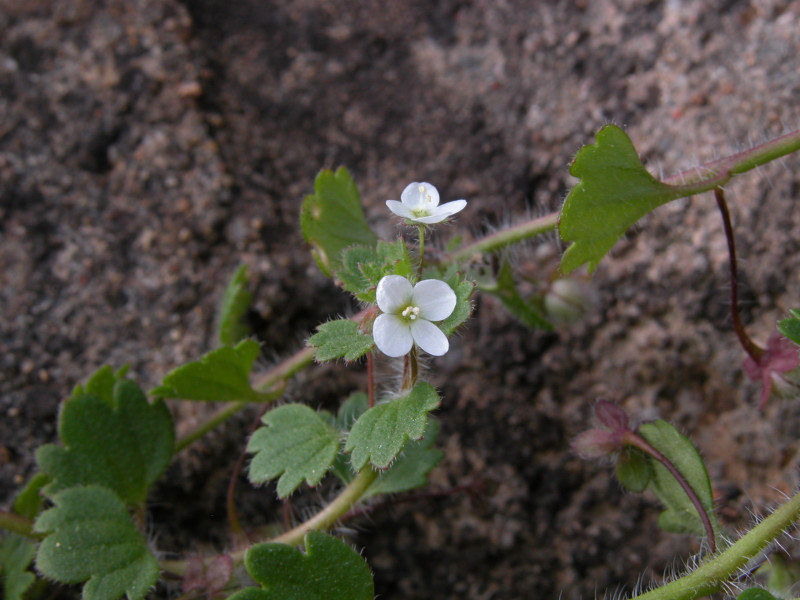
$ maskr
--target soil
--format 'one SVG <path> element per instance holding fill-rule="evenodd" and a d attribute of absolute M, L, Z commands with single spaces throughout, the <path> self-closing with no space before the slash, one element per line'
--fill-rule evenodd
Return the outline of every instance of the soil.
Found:
<path fill-rule="evenodd" d="M 800 1 L 585 1 L 557 2 L 462 0 L 383 2 L 331 0 L 0 0 L 0 442 L 0 504 L 5 506 L 35 469 L 34 448 L 55 441 L 59 401 L 102 364 L 131 364 L 131 375 L 146 389 L 159 383 L 164 373 L 212 348 L 216 305 L 229 276 L 241 262 L 249 264 L 255 301 L 247 319 L 264 348 L 259 371 L 298 350 L 318 322 L 356 308 L 317 268 L 300 235 L 297 212 L 319 169 L 344 165 L 355 176 L 373 228 L 388 239 L 400 232 L 383 204 L 411 181 L 431 181 L 446 199 L 468 198 L 469 205 L 453 226 L 469 241 L 495 228 L 557 210 L 570 186 L 569 161 L 609 121 L 623 126 L 654 173 L 671 174 L 800 126 Z M 527 330 L 488 295 L 476 297 L 474 316 L 444 357 L 429 361 L 430 377 L 442 392 L 440 447 L 447 457 L 432 475 L 432 496 L 377 510 L 366 520 L 348 523 L 351 541 L 369 559 L 380 599 L 585 598 L 658 580 L 698 549 L 696 540 L 659 531 L 654 497 L 623 493 L 606 463 L 583 461 L 569 451 L 570 439 L 593 424 L 592 405 L 599 396 L 619 402 L 638 419 L 667 418 L 693 439 L 706 459 L 725 523 L 732 531 L 746 527 L 798 485 L 800 404 L 773 399 L 764 411 L 757 411 L 759 386 L 746 378 L 729 316 L 726 242 L 712 198 L 706 196 L 667 205 L 637 225 L 600 265 L 589 284 L 594 303 L 584 320 L 550 333 Z M 763 342 L 788 309 L 800 305 L 799 157 L 792 156 L 738 178 L 727 187 L 740 250 L 745 324 Z M 246 411 L 182 454 L 152 493 L 152 532 L 166 552 L 225 549 L 225 487 L 256 413 Z M 329 407 L 364 383 L 364 366 L 333 365 L 305 370 L 288 389 L 286 398 Z M 510 255 L 517 272 L 541 281 L 551 276 L 562 248 L 554 236 L 545 236 Z M 243 481 L 239 504 L 248 527 L 269 522 L 281 508 L 271 487 L 252 491 Z M 187 431 L 213 407 L 173 404 L 179 432 Z M 324 488 L 292 504 L 298 518 L 325 498 Z M 431 242 L 443 246 L 449 235 L 441 228 Z M 158 588 L 152 597 L 176 595 L 178 589 Z"/>

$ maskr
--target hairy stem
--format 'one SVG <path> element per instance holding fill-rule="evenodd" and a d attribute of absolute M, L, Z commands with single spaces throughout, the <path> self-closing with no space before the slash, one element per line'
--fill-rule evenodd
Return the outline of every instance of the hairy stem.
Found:
<path fill-rule="evenodd" d="M 274 538 L 265 541 L 264 543 L 277 543 L 289 545 L 297 545 L 302 543 L 304 537 L 308 532 L 329 530 L 357 503 L 380 474 L 367 465 L 333 501 L 309 520 L 286 532 Z M 163 560 L 159 563 L 163 571 L 180 576 L 184 574 L 188 565 L 188 561 L 178 560 Z M 245 548 L 229 553 L 236 566 L 242 563 L 246 552 L 249 548 Z M 203 561 L 207 566 L 214 557 L 208 557 Z"/>
<path fill-rule="evenodd" d="M 496 232 L 485 237 L 450 254 L 449 258 L 454 261 L 461 261 L 468 260 L 477 255 L 493 252 L 505 247 L 548 232 L 556 229 L 558 223 L 559 213 L 555 212 Z"/>
<path fill-rule="evenodd" d="M 709 191 L 725 183 L 735 175 L 748 171 L 791 153 L 800 150 L 800 130 L 796 130 L 730 156 L 721 158 L 684 171 L 665 179 L 664 183 L 675 186 L 687 196 Z"/>
<path fill-rule="evenodd" d="M 642 600 L 691 600 L 712 594 L 720 590 L 724 584 L 733 577 L 772 542 L 800 518 L 800 493 L 798 493 L 752 529 L 739 540 L 718 555 L 706 561 L 692 572 L 678 579 L 638 596 Z"/>
<path fill-rule="evenodd" d="M 714 193 L 718 208 L 721 214 L 729 253 L 730 279 L 730 296 L 731 312 L 734 328 L 741 345 L 750 357 L 754 360 L 756 364 L 760 364 L 764 349 L 754 343 L 747 333 L 741 320 L 738 302 L 738 278 L 737 261 L 734 237 L 730 215 L 723 190 L 718 187 L 714 189 Z"/>
<path fill-rule="evenodd" d="M 701 501 L 694 490 L 682 474 L 669 459 L 638 434 L 632 431 L 627 431 L 622 437 L 622 442 L 628 444 L 637 448 L 649 455 L 663 465 L 680 485 L 696 510 L 703 524 L 711 553 L 716 553 L 716 544 L 715 533 L 711 521 L 707 512 Z"/>

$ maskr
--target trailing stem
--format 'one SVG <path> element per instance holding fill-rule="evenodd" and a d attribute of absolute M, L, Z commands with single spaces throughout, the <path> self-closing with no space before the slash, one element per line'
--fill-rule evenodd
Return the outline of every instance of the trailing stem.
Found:
<path fill-rule="evenodd" d="M 794 523 L 800 516 L 800 493 L 798 493 L 752 529 L 735 543 L 719 554 L 701 564 L 697 569 L 678 579 L 636 597 L 642 600 L 694 600 L 717 592 L 743 568 Z"/>
<path fill-rule="evenodd" d="M 741 345 L 756 364 L 761 364 L 761 359 L 765 351 L 749 337 L 742 323 L 738 303 L 738 278 L 737 261 L 734 237 L 731 220 L 723 189 L 718 187 L 714 191 L 716 202 L 722 217 L 729 254 L 730 276 L 730 294 L 731 312 L 734 328 Z"/>

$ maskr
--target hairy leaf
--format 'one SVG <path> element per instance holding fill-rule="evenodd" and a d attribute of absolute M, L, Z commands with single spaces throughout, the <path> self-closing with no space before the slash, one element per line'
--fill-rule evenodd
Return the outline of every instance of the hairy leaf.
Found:
<path fill-rule="evenodd" d="M 317 327 L 317 331 L 307 342 L 310 347 L 316 348 L 315 359 L 320 362 L 342 358 L 348 362 L 356 360 L 368 352 L 374 344 L 373 337 L 361 331 L 357 322 L 347 319 L 341 319 L 324 323 Z"/>
<path fill-rule="evenodd" d="M 287 498 L 304 480 L 311 486 L 317 485 L 334 462 L 339 448 L 339 431 L 324 421 L 322 417 L 306 405 L 298 404 L 288 404 L 269 411 L 261 420 L 266 425 L 255 431 L 247 446 L 247 451 L 255 454 L 249 468 L 249 478 L 252 483 L 262 483 L 278 477 L 277 493 L 280 498 Z"/>
<path fill-rule="evenodd" d="M 141 389 L 132 381 L 120 380 L 115 383 L 111 403 L 93 395 L 74 395 L 63 403 L 59 418 L 59 435 L 64 446 L 44 445 L 37 450 L 36 456 L 40 469 L 53 479 L 44 489 L 48 496 L 69 487 L 95 483 L 103 485 L 117 493 L 123 500 L 133 505 L 141 505 L 145 500 L 148 489 L 164 470 L 172 457 L 174 446 L 174 433 L 171 415 L 162 400 L 149 404 Z"/>
<path fill-rule="evenodd" d="M 190 400 L 227 402 L 238 401 L 263 401 L 266 397 L 252 388 L 249 379 L 253 364 L 260 351 L 258 342 L 251 340 L 243 340 L 234 347 L 225 346 L 209 352 L 198 361 L 189 363 L 175 369 L 165 376 L 162 385 L 150 390 L 149 395 Z"/>
<path fill-rule="evenodd" d="M 42 503 L 41 491 L 51 481 L 51 477 L 44 473 L 38 472 L 31 478 L 15 500 L 13 507 L 15 512 L 20 515 L 32 519 L 39 513 Z"/>
<path fill-rule="evenodd" d="M 675 427 L 663 420 L 657 420 L 640 426 L 638 433 L 669 460 L 683 476 L 699 498 L 711 521 L 715 534 L 720 529 L 713 509 L 713 498 L 711 484 L 701 456 L 690 440 L 679 432 Z M 701 536 L 705 534 L 705 529 L 695 508 L 681 486 L 663 465 L 657 461 L 651 460 L 653 472 L 650 488 L 664 505 L 666 509 L 659 517 L 659 526 L 664 530 L 679 533 L 693 533 Z"/>
<path fill-rule="evenodd" d="M 305 554 L 290 546 L 279 544 L 258 544 L 249 549 L 245 556 L 245 565 L 249 574 L 262 588 L 248 587 L 232 596 L 227 600 L 374 600 L 374 586 L 369 568 L 362 556 L 337 538 L 311 530 L 306 536 L 304 543 L 306 550 Z"/>
<path fill-rule="evenodd" d="M 237 268 L 226 287 L 217 315 L 218 342 L 223 346 L 233 346 L 249 335 L 249 329 L 242 321 L 252 301 L 253 295 L 248 289 L 249 281 L 247 264 L 242 264 Z"/>
<path fill-rule="evenodd" d="M 482 290 L 498 297 L 507 310 L 524 324 L 531 328 L 551 330 L 554 326 L 543 316 L 543 312 L 532 303 L 522 298 L 517 290 L 511 266 L 508 260 L 504 260 L 495 284 L 482 286 Z"/>
<path fill-rule="evenodd" d="M 21 600 L 25 591 L 35 582 L 35 575 L 27 570 L 36 552 L 36 544 L 20 535 L 10 533 L 0 540 L 0 579 L 2 583 L 3 598 L 7 600 Z"/>
<path fill-rule="evenodd" d="M 326 169 L 321 171 L 315 179 L 315 193 L 306 197 L 303 202 L 301 212 L 301 227 L 305 238 L 312 248 L 312 252 L 319 267 L 327 276 L 331 276 L 342 268 L 342 254 L 345 249 L 354 245 L 374 246 L 378 240 L 367 224 L 359 194 L 354 182 L 346 169 L 341 166 L 335 173 Z"/>
<path fill-rule="evenodd" d="M 114 404 L 113 396 L 114 388 L 117 382 L 125 379 L 130 366 L 126 365 L 115 371 L 107 365 L 100 368 L 90 376 L 85 385 L 78 384 L 73 391 L 72 396 L 93 395 L 105 401 L 110 405 Z"/>
<path fill-rule="evenodd" d="M 429 473 L 444 458 L 445 453 L 441 450 L 431 448 L 439 435 L 439 422 L 432 418 L 429 421 L 422 439 L 408 442 L 387 471 L 381 473 L 376 481 L 370 486 L 365 494 L 364 498 L 380 494 L 399 493 L 427 486 Z"/>
<path fill-rule="evenodd" d="M 381 278 L 388 275 L 399 275 L 407 278 L 413 276 L 413 269 L 407 249 L 403 240 L 399 240 L 393 243 L 379 241 L 376 246 L 354 246 L 346 249 L 343 254 L 341 269 L 336 271 L 336 278 L 341 282 L 344 289 L 352 293 L 361 301 L 373 304 L 376 302 L 376 287 Z"/>
<path fill-rule="evenodd" d="M 428 412 L 438 407 L 440 403 L 440 398 L 432 386 L 425 382 L 420 382 L 407 394 L 377 405 L 366 411 L 354 424 L 347 439 L 345 451 L 351 452 L 351 464 L 356 471 L 360 471 L 369 460 L 377 469 L 384 469 L 388 467 L 404 447 L 409 439 L 421 439 L 425 432 Z"/>
<path fill-rule="evenodd" d="M 144 538 L 135 525 L 125 505 L 110 489 L 97 485 L 72 487 L 53 496 L 54 507 L 41 514 L 35 524 L 35 531 L 50 534 L 41 542 L 36 559 L 37 569 L 47 577 L 59 582 L 70 584 L 85 582 L 83 600 L 117 600 L 125 594 L 129 600 L 141 600 L 156 581 L 159 574 L 159 563 L 148 549 Z"/>
<path fill-rule="evenodd" d="M 642 164 L 631 141 L 621 128 L 608 124 L 597 133 L 595 144 L 585 146 L 577 153 L 569 172 L 580 179 L 568 196 L 562 208 L 559 220 L 559 232 L 562 240 L 572 243 L 562 257 L 561 270 L 565 275 L 587 262 L 591 272 L 619 238 L 639 219 L 656 208 L 683 195 L 681 191 L 655 179 Z"/>
<path fill-rule="evenodd" d="M 452 288 L 456 295 L 456 305 L 451 315 L 441 322 L 438 326 L 448 337 L 462 324 L 468 319 L 472 311 L 472 305 L 470 299 L 475 289 L 475 282 L 464 278 L 462 274 L 453 268 L 448 272 L 444 273 L 441 278 L 444 281 Z"/>

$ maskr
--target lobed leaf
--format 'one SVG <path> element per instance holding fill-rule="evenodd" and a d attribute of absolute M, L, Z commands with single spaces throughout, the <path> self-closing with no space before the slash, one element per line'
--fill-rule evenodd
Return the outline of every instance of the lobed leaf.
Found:
<path fill-rule="evenodd" d="M 114 402 L 113 396 L 114 388 L 118 381 L 124 380 L 129 368 L 128 364 L 115 371 L 107 365 L 100 368 L 90 376 L 85 385 L 77 384 L 72 393 L 72 397 L 84 395 L 93 395 L 105 401 L 112 406 Z"/>
<path fill-rule="evenodd" d="M 306 343 L 311 347 L 316 348 L 315 359 L 320 362 L 342 358 L 348 362 L 356 360 L 368 352 L 375 344 L 372 336 L 361 331 L 358 323 L 349 319 L 341 319 L 323 323 L 317 327 L 317 331 Z"/>
<path fill-rule="evenodd" d="M 433 468 L 443 460 L 445 454 L 442 450 L 430 448 L 438 437 L 440 427 L 438 421 L 431 417 L 422 440 L 409 441 L 396 459 L 386 471 L 381 473 L 378 478 L 367 490 L 362 498 L 366 498 L 380 494 L 400 493 L 427 486 L 429 482 L 428 475 Z"/>
<path fill-rule="evenodd" d="M 265 426 L 256 430 L 248 443 L 247 451 L 255 454 L 249 468 L 249 480 L 256 485 L 278 477 L 277 493 L 280 498 L 287 498 L 304 480 L 311 486 L 317 485 L 334 462 L 339 448 L 339 431 L 330 425 L 318 414 L 306 405 L 298 404 L 288 404 L 270 411 L 261 419 Z"/>
<path fill-rule="evenodd" d="M 144 503 L 148 489 L 164 470 L 171 459 L 174 447 L 174 431 L 171 415 L 161 399 L 149 405 L 143 391 L 132 381 L 119 379 L 114 386 L 110 403 L 100 397 L 88 394 L 74 395 L 63 403 L 59 417 L 58 430 L 63 447 L 50 444 L 42 446 L 35 452 L 39 468 L 53 480 L 44 487 L 45 494 L 51 495 L 66 488 L 79 485 L 100 484 L 116 492 L 121 499 L 132 505 L 140 505 Z"/>
<path fill-rule="evenodd" d="M 13 504 L 14 512 L 20 515 L 31 519 L 35 517 L 41 509 L 42 501 L 41 491 L 51 481 L 51 477 L 46 474 L 38 471 L 28 482 L 24 488 L 18 494 Z"/>
<path fill-rule="evenodd" d="M 232 346 L 238 343 L 249 335 L 249 328 L 242 321 L 253 299 L 252 293 L 248 289 L 249 281 L 248 268 L 246 264 L 242 264 L 237 268 L 226 287 L 217 315 L 217 336 L 221 346 Z"/>
<path fill-rule="evenodd" d="M 451 271 L 445 274 L 440 278 L 444 281 L 452 288 L 456 295 L 456 305 L 451 315 L 441 322 L 438 326 L 444 332 L 446 336 L 450 336 L 454 331 L 468 319 L 472 311 L 472 305 L 470 299 L 475 289 L 475 282 L 464 278 L 462 274 L 453 268 Z"/>
<path fill-rule="evenodd" d="M 482 286 L 482 291 L 489 293 L 499 298 L 504 307 L 515 317 L 530 328 L 550 330 L 554 327 L 533 304 L 522 297 L 517 290 L 511 266 L 508 260 L 504 260 L 496 282 L 492 285 Z"/>
<path fill-rule="evenodd" d="M 561 210 L 558 226 L 561 240 L 572 243 L 562 257 L 561 270 L 565 275 L 587 262 L 590 273 L 599 262 L 623 234 L 639 219 L 659 206 L 684 195 L 682 191 L 657 180 L 643 166 L 630 139 L 621 128 L 608 124 L 597 133 L 595 144 L 585 146 L 579 150 L 570 168 L 570 174 L 581 179 L 570 192 Z"/>
<path fill-rule="evenodd" d="M 336 277 L 345 289 L 355 295 L 358 300 L 372 304 L 376 303 L 376 291 L 377 285 L 381 278 L 387 275 L 399 275 L 407 278 L 413 276 L 413 267 L 404 241 L 400 239 L 392 243 L 379 240 L 376 246 L 353 246 L 344 250 L 342 257 L 342 267 L 336 271 Z"/>
<path fill-rule="evenodd" d="M 315 193 L 306 197 L 303 202 L 301 212 L 301 226 L 304 237 L 311 246 L 315 260 L 324 274 L 331 276 L 342 268 L 342 254 L 345 249 L 354 245 L 375 246 L 377 237 L 368 226 L 360 200 L 358 191 L 349 173 L 344 167 L 339 167 L 335 173 L 326 169 L 322 170 L 315 179 Z"/>
<path fill-rule="evenodd" d="M 152 396 L 190 400 L 228 402 L 243 401 L 259 402 L 265 400 L 265 395 L 254 390 L 250 383 L 250 373 L 260 350 L 258 342 L 251 340 L 243 340 L 234 347 L 225 346 L 212 351 L 203 356 L 199 361 L 191 362 L 175 369 L 166 375 L 161 385 L 149 391 Z"/>
<path fill-rule="evenodd" d="M 85 582 L 82 596 L 83 600 L 117 600 L 125 594 L 129 600 L 141 600 L 156 581 L 159 574 L 159 565 L 133 521 L 125 505 L 114 492 L 102 485 L 72 487 L 57 494 L 52 499 L 55 506 L 41 514 L 33 526 L 36 532 L 50 534 L 41 542 L 36 558 L 36 567 L 43 575 L 58 582 L 70 584 Z"/>
<path fill-rule="evenodd" d="M 662 419 L 641 425 L 638 432 L 641 436 L 668 459 L 683 476 L 699 498 L 711 521 L 715 533 L 719 532 L 719 525 L 713 510 L 713 494 L 707 471 L 700 454 L 690 440 L 674 427 Z M 705 528 L 694 506 L 680 485 L 664 466 L 655 460 L 651 460 L 652 474 L 650 487 L 667 509 L 659 515 L 659 526 L 666 531 L 678 533 L 691 533 L 701 536 L 705 534 Z"/>
<path fill-rule="evenodd" d="M 304 538 L 305 554 L 294 548 L 283 544 L 258 544 L 249 549 L 245 556 L 245 565 L 250 575 L 262 588 L 249 587 L 231 596 L 227 600 L 374 600 L 374 586 L 369 568 L 362 556 L 337 538 L 312 530 Z"/>
<path fill-rule="evenodd" d="M 407 394 L 374 406 L 361 415 L 352 427 L 345 446 L 345 452 L 351 452 L 351 464 L 356 471 L 360 471 L 369 460 L 377 469 L 384 469 L 388 467 L 404 447 L 409 439 L 421 439 L 425 432 L 428 412 L 438 407 L 440 403 L 440 398 L 432 386 L 425 382 L 419 382 Z"/>
<path fill-rule="evenodd" d="M 0 539 L 0 577 L 2 584 L 3 597 L 7 600 L 21 600 L 24 594 L 34 582 L 36 578 L 28 569 L 36 553 L 36 544 L 20 535 L 11 533 Z"/>

